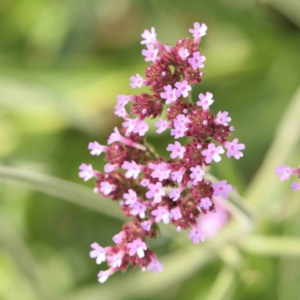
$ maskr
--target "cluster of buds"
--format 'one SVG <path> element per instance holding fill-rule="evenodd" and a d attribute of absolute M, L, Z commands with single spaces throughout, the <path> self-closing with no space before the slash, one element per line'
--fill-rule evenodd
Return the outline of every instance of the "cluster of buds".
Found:
<path fill-rule="evenodd" d="M 298 175 L 299 179 L 300 177 L 300 166 L 299 164 L 299 168 L 293 169 L 290 167 L 283 164 L 280 166 L 275 168 L 275 174 L 279 176 L 279 180 L 282 181 L 289 180 L 290 176 L 293 174 Z M 300 182 L 293 182 L 291 186 L 291 189 L 294 191 L 300 190 Z"/>
<path fill-rule="evenodd" d="M 235 127 L 227 125 L 231 120 L 226 111 L 219 111 L 216 116 L 208 109 L 214 101 L 212 93 L 199 94 L 199 100 L 195 104 L 191 99 L 192 86 L 202 81 L 203 73 L 200 69 L 204 67 L 205 56 L 201 55 L 198 46 L 201 39 L 206 33 L 207 28 L 205 24 L 194 23 L 194 28 L 189 30 L 195 39 L 179 39 L 174 47 L 161 43 L 157 40 L 154 28 L 143 31 L 141 44 L 145 44 L 147 49 L 142 50 L 142 54 L 151 65 L 147 66 L 144 79 L 140 74 L 130 77 L 130 85 L 133 89 L 148 86 L 150 92 L 137 95 L 118 95 L 114 114 L 124 119 L 121 129 L 115 128 L 108 140 L 108 146 L 101 145 L 97 142 L 91 142 L 88 147 L 92 155 L 99 155 L 104 152 L 107 163 L 104 167 L 104 173 L 93 170 L 91 165 L 84 164 L 80 166 L 79 176 L 85 180 L 95 178 L 96 184 L 94 192 L 119 202 L 123 214 L 131 220 L 123 226 L 122 231 L 113 237 L 114 246 L 103 247 L 93 242 L 90 255 L 99 264 L 107 260 L 109 269 L 98 274 L 99 282 L 104 283 L 109 276 L 119 270 L 125 271 L 129 264 L 134 266 L 139 265 L 143 270 L 162 271 L 163 267 L 154 252 L 147 247 L 147 240 L 158 235 L 160 222 L 174 224 L 177 230 L 189 230 L 189 238 L 196 244 L 205 239 L 204 234 L 199 226 L 198 217 L 216 211 L 214 197 L 220 196 L 226 199 L 233 187 L 224 180 L 213 184 L 205 178 L 205 168 L 213 162 L 221 162 L 221 155 L 227 150 L 227 157 L 241 158 L 244 145 L 239 143 L 237 139 L 227 141 Z M 168 130 L 175 141 L 165 149 L 170 152 L 170 158 L 160 157 L 146 141 L 145 136 L 149 128 L 146 119 L 160 117 L 164 111 L 166 118 L 157 120 L 156 125 L 158 134 Z"/>

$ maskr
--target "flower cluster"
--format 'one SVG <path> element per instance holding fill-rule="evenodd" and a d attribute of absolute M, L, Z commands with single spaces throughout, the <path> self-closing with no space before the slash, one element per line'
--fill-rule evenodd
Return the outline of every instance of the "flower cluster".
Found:
<path fill-rule="evenodd" d="M 147 239 L 156 237 L 158 233 L 158 223 L 172 223 L 179 230 L 189 230 L 189 238 L 196 244 L 205 239 L 204 234 L 198 224 L 199 216 L 215 211 L 214 197 L 220 196 L 226 198 L 233 187 L 224 180 L 214 184 L 205 179 L 205 168 L 213 162 L 220 162 L 222 154 L 227 150 L 227 157 L 241 158 L 244 147 L 237 139 L 227 141 L 235 127 L 227 125 L 231 120 L 226 111 L 221 111 L 214 115 L 210 110 L 210 106 L 214 101 L 212 93 L 208 92 L 199 94 L 199 100 L 195 104 L 191 99 L 192 86 L 201 82 L 204 74 L 200 69 L 204 67 L 205 58 L 198 48 L 199 42 L 206 33 L 207 28 L 205 24 L 194 23 L 194 28 L 189 30 L 195 39 L 181 39 L 172 47 L 157 40 L 155 29 L 145 30 L 142 35 L 142 42 L 147 48 L 141 51 L 146 61 L 151 63 L 146 69 L 145 78 L 138 74 L 130 78 L 130 86 L 134 88 L 149 87 L 150 92 L 137 95 L 118 95 L 114 114 L 124 119 L 121 129 L 115 128 L 108 140 L 107 147 L 96 142 L 91 142 L 88 147 L 92 155 L 99 155 L 104 152 L 107 163 L 104 167 L 104 173 L 94 170 L 91 165 L 84 164 L 80 166 L 79 176 L 85 180 L 95 178 L 96 184 L 94 192 L 118 202 L 125 216 L 132 219 L 122 227 L 122 231 L 113 237 L 114 246 L 102 247 L 96 243 L 91 244 L 93 249 L 89 255 L 99 264 L 107 260 L 109 269 L 98 274 L 99 282 L 104 283 L 109 276 L 119 270 L 126 270 L 129 264 L 134 266 L 139 265 L 143 270 L 162 271 L 163 267 L 154 252 L 147 247 Z M 145 135 L 150 128 L 145 119 L 160 117 L 164 111 L 166 115 L 165 119 L 160 118 L 155 124 L 158 134 L 168 130 L 174 139 L 174 143 L 169 144 L 166 149 L 170 154 L 170 158 L 159 157 L 145 141 Z"/>
<path fill-rule="evenodd" d="M 298 175 L 299 179 L 300 177 L 300 166 L 299 164 L 299 168 L 293 169 L 290 167 L 283 164 L 280 166 L 275 168 L 275 174 L 279 176 L 279 179 L 280 181 L 289 180 L 290 176 L 293 174 Z M 293 182 L 291 186 L 291 189 L 294 191 L 300 190 L 300 182 Z"/>

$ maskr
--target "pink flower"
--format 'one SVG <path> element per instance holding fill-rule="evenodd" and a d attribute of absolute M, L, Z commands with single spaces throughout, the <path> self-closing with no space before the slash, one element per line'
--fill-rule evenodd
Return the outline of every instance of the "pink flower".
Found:
<path fill-rule="evenodd" d="M 293 182 L 291 186 L 291 189 L 294 191 L 300 190 L 300 183 L 296 182 Z"/>
<path fill-rule="evenodd" d="M 120 233 L 113 236 L 112 240 L 117 244 L 121 243 L 122 242 L 124 237 L 125 237 L 125 233 L 126 232 L 122 231 Z"/>
<path fill-rule="evenodd" d="M 183 47 L 181 47 L 178 52 L 178 54 L 181 58 L 182 60 L 186 60 L 186 58 L 191 54 L 187 51 L 189 50 Z"/>
<path fill-rule="evenodd" d="M 213 94 L 209 92 L 207 92 L 206 95 L 205 95 L 201 93 L 200 92 L 199 97 L 200 101 L 197 102 L 197 105 L 202 107 L 204 111 L 208 110 L 210 105 L 214 102 L 213 98 Z"/>
<path fill-rule="evenodd" d="M 175 139 L 177 139 L 185 136 L 185 133 L 187 129 L 187 127 L 183 126 L 179 127 L 175 127 L 174 129 L 171 129 L 171 135 L 174 136 Z"/>
<path fill-rule="evenodd" d="M 146 231 L 150 231 L 152 224 L 153 223 L 149 220 L 141 222 L 141 227 Z"/>
<path fill-rule="evenodd" d="M 115 190 L 116 186 L 106 181 L 102 182 L 100 184 L 100 192 L 101 192 L 105 195 L 109 195 L 111 192 Z"/>
<path fill-rule="evenodd" d="M 221 196 L 225 199 L 229 198 L 228 197 L 228 193 L 232 191 L 232 185 L 229 184 L 228 185 L 226 180 L 223 180 L 218 183 L 215 183 L 213 184 L 214 194 L 213 194 L 216 198 L 217 196 Z"/>
<path fill-rule="evenodd" d="M 189 119 L 189 117 L 182 114 L 178 114 L 180 115 L 177 115 L 174 121 L 174 125 L 175 127 L 186 126 L 191 122 Z"/>
<path fill-rule="evenodd" d="M 140 182 L 141 186 L 146 187 L 149 185 L 150 181 L 151 180 L 145 178 Z"/>
<path fill-rule="evenodd" d="M 182 114 L 179 114 L 174 121 L 174 129 L 171 129 L 171 135 L 174 136 L 175 139 L 182 137 L 184 137 L 187 130 L 187 124 L 190 123 L 189 117 Z"/>
<path fill-rule="evenodd" d="M 228 126 L 228 122 L 232 121 L 230 120 L 232 119 L 228 116 L 228 112 L 224 111 L 224 112 L 219 111 L 221 112 L 218 112 L 217 117 L 215 120 L 215 121 L 216 124 L 220 124 L 226 126 Z"/>
<path fill-rule="evenodd" d="M 96 263 L 99 264 L 100 264 L 106 260 L 106 254 L 104 248 L 102 248 L 98 243 L 94 243 L 92 244 L 91 245 L 92 251 L 90 251 L 90 257 L 92 258 L 96 258 Z"/>
<path fill-rule="evenodd" d="M 140 88 L 142 87 L 144 82 L 142 77 L 140 76 L 142 75 L 136 74 L 136 76 L 131 76 L 130 79 L 131 82 L 130 85 L 132 88 Z"/>
<path fill-rule="evenodd" d="M 227 156 L 229 159 L 232 155 L 236 159 L 242 158 L 243 154 L 241 151 L 238 150 L 242 150 L 245 149 L 245 145 L 243 144 L 238 144 L 238 139 L 236 138 L 231 142 L 227 142 L 226 141 L 225 146 L 228 150 L 227 152 Z"/>
<path fill-rule="evenodd" d="M 154 62 L 156 60 L 158 52 L 158 49 L 155 48 L 154 45 L 150 44 L 145 45 L 147 46 L 147 50 L 143 49 L 142 51 L 142 55 L 145 56 L 145 61 L 147 62 L 152 61 Z"/>
<path fill-rule="evenodd" d="M 162 163 L 158 163 L 157 165 L 153 163 L 149 163 L 149 168 L 153 170 L 155 170 L 151 173 L 151 177 L 156 178 L 158 178 L 159 181 L 162 181 L 169 178 L 171 171 L 168 166 L 168 164 L 161 162 Z"/>
<path fill-rule="evenodd" d="M 180 170 L 176 171 L 174 171 L 172 172 L 171 177 L 174 182 L 180 183 L 182 181 L 184 173 L 186 172 L 186 170 L 184 167 L 180 168 Z"/>
<path fill-rule="evenodd" d="M 104 165 L 104 171 L 107 173 L 109 173 L 118 169 L 119 169 L 120 166 L 117 164 L 108 164 L 110 163 Z"/>
<path fill-rule="evenodd" d="M 134 177 L 132 178 L 136 179 L 138 179 L 137 178 L 141 171 L 140 167 L 135 163 L 137 162 L 131 161 L 131 163 L 125 160 L 122 166 L 123 169 L 127 170 L 126 174 L 125 172 L 125 177 L 128 178 Z"/>
<path fill-rule="evenodd" d="M 174 158 L 179 157 L 181 159 L 183 158 L 185 151 L 185 147 L 181 146 L 181 144 L 179 142 L 175 141 L 175 144 L 169 144 L 166 150 L 168 151 L 172 151 L 172 152 L 170 156 L 172 159 L 176 159 Z"/>
<path fill-rule="evenodd" d="M 94 171 L 91 164 L 88 165 L 83 163 L 79 167 L 80 172 L 79 173 L 79 177 L 84 179 L 84 181 L 88 181 L 90 179 L 94 177 Z"/>
<path fill-rule="evenodd" d="M 147 268 L 147 269 L 152 271 L 153 273 L 162 272 L 163 270 L 163 266 L 161 262 L 160 262 L 156 259 L 152 259 Z"/>
<path fill-rule="evenodd" d="M 203 232 L 205 237 L 208 238 L 213 238 L 226 224 L 228 222 L 229 216 L 228 212 L 226 211 L 224 207 L 220 205 L 217 201 L 214 202 L 215 206 L 216 212 L 207 214 L 202 214 L 199 216 L 198 223 L 199 229 L 200 227 Z"/>
<path fill-rule="evenodd" d="M 221 161 L 221 158 L 219 154 L 225 153 L 224 152 L 224 148 L 223 150 L 222 146 L 218 146 L 216 147 L 214 143 L 210 143 L 208 146 L 208 149 L 202 151 L 202 155 L 206 157 L 205 160 L 205 161 L 208 165 L 213 159 L 216 163 L 217 162 Z"/>
<path fill-rule="evenodd" d="M 157 133 L 161 133 L 165 131 L 169 126 L 169 125 L 168 121 L 161 119 L 159 121 L 155 123 L 155 125 L 158 129 L 156 131 Z"/>
<path fill-rule="evenodd" d="M 95 142 L 89 142 L 88 149 L 92 151 L 90 151 L 91 155 L 95 155 L 99 156 L 102 152 L 106 152 L 107 150 L 107 146 L 103 146 L 98 143 L 99 142 L 93 141 Z"/>
<path fill-rule="evenodd" d="M 176 221 L 180 219 L 181 217 L 182 219 L 182 215 L 179 207 L 177 207 L 172 209 L 171 208 L 170 214 L 170 218 L 175 220 Z"/>
<path fill-rule="evenodd" d="M 212 202 L 209 197 L 204 197 L 206 198 L 201 198 L 199 207 L 202 208 L 206 210 L 209 210 L 212 205 Z"/>
<path fill-rule="evenodd" d="M 118 104 L 114 107 L 115 109 L 114 114 L 120 117 L 124 117 L 123 118 L 127 117 L 127 113 L 125 107 L 123 105 L 119 104 Z"/>
<path fill-rule="evenodd" d="M 152 26 L 151 31 L 147 30 L 144 30 L 144 31 L 141 35 L 144 40 L 141 41 L 141 44 L 154 44 L 156 41 L 156 34 L 154 26 L 153 28 Z"/>
<path fill-rule="evenodd" d="M 131 209 L 130 214 L 134 216 L 140 215 L 138 216 L 143 219 L 144 217 L 145 219 L 145 213 L 147 209 L 145 205 L 142 203 L 138 201 L 135 202 L 130 205 L 130 206 Z"/>
<path fill-rule="evenodd" d="M 123 194 L 124 199 L 126 199 L 125 203 L 126 205 L 130 205 L 136 202 L 137 200 L 137 195 L 135 191 L 131 189 L 129 189 L 128 192 Z"/>
<path fill-rule="evenodd" d="M 149 126 L 145 120 L 139 120 L 136 124 L 136 125 L 133 131 L 134 133 L 138 133 L 140 137 L 141 136 L 144 136 L 149 129 Z"/>
<path fill-rule="evenodd" d="M 192 229 L 191 230 L 189 235 L 189 239 L 192 239 L 194 244 L 198 244 L 201 239 L 202 243 L 205 239 L 203 232 L 199 229 L 195 227 Z"/>
<path fill-rule="evenodd" d="M 201 56 L 199 51 L 193 53 L 193 57 L 188 59 L 188 63 L 190 64 L 193 69 L 203 68 L 204 67 L 204 63 L 202 62 L 206 61 L 206 60 L 205 56 Z"/>
<path fill-rule="evenodd" d="M 292 173 L 292 169 L 289 167 L 283 164 L 279 167 L 276 167 L 275 172 L 276 175 L 280 175 L 279 181 L 280 180 L 281 181 L 288 180 L 290 177 Z"/>
<path fill-rule="evenodd" d="M 144 251 L 147 250 L 147 247 L 145 243 L 139 238 L 132 242 L 127 244 L 127 246 L 129 250 L 129 255 L 132 256 L 136 254 L 137 254 L 139 258 L 143 258 L 144 256 Z"/>
<path fill-rule="evenodd" d="M 206 35 L 207 27 L 204 23 L 200 25 L 198 22 L 196 22 L 194 23 L 194 27 L 193 29 L 189 29 L 189 32 L 191 32 L 195 40 L 195 43 L 197 43 L 199 42 L 201 37 L 205 35 Z"/>
<path fill-rule="evenodd" d="M 98 281 L 101 283 L 103 283 L 107 281 L 108 277 L 112 275 L 115 271 L 113 268 L 111 268 L 105 271 L 100 271 L 98 274 Z"/>
<path fill-rule="evenodd" d="M 117 268 L 121 266 L 122 262 L 123 255 L 121 254 L 124 254 L 120 252 L 118 253 L 113 253 L 108 255 L 107 257 L 108 265 L 113 268 Z"/>
<path fill-rule="evenodd" d="M 188 92 L 192 90 L 191 86 L 190 86 L 186 80 L 181 81 L 183 82 L 176 82 L 175 85 L 176 89 L 177 87 L 176 94 L 177 98 L 179 98 L 181 96 L 185 97 L 184 98 L 188 97 Z"/>
<path fill-rule="evenodd" d="M 162 221 L 166 224 L 170 223 L 169 222 L 169 212 L 167 208 L 163 206 L 158 206 L 157 209 L 152 211 L 151 213 L 154 217 L 155 215 L 155 222 L 158 223 Z"/>
<path fill-rule="evenodd" d="M 177 100 L 176 93 L 176 89 L 172 89 L 172 86 L 170 85 L 168 85 L 164 87 L 165 92 L 160 93 L 160 97 L 163 99 L 166 99 L 166 103 L 167 105 L 173 103 L 171 102 L 175 102 Z"/>
<path fill-rule="evenodd" d="M 197 165 L 196 167 L 191 167 L 190 170 L 191 172 L 190 177 L 193 181 L 192 183 L 193 185 L 197 185 L 197 183 L 203 180 L 203 175 L 204 177 L 205 173 L 201 166 Z"/>
<path fill-rule="evenodd" d="M 120 105 L 124 106 L 130 101 L 130 97 L 123 94 L 119 95 L 117 97 L 117 103 Z"/>
<path fill-rule="evenodd" d="M 161 202 L 162 198 L 162 196 L 165 196 L 165 191 L 162 186 L 162 183 L 160 182 L 158 182 L 155 184 L 150 183 L 148 186 L 149 191 L 146 193 L 146 197 L 147 199 L 154 198 L 154 203 L 158 203 Z"/>
<path fill-rule="evenodd" d="M 181 192 L 179 188 L 174 188 L 176 189 L 171 189 L 169 194 L 169 198 L 170 198 L 174 201 L 176 201 L 180 198 L 181 194 Z"/>

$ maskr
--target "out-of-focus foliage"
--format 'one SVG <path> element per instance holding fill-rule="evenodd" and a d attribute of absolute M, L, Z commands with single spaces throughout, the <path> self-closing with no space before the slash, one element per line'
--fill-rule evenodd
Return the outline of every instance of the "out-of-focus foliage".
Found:
<path fill-rule="evenodd" d="M 70 299 L 74 300 L 111 299 L 209 299 L 264 299 L 295 300 L 300 298 L 299 280 L 300 276 L 299 228 L 300 194 L 291 191 L 288 183 L 278 183 L 273 169 L 282 162 L 296 166 L 300 163 L 300 91 L 300 2 L 293 0 L 236 1 L 232 0 L 84 0 L 0 0 L 0 155 L 1 161 L 0 180 L 0 299 L 11 300 Z M 237 135 L 246 145 L 243 158 L 238 161 L 226 159 L 212 168 L 212 174 L 233 184 L 247 200 L 236 199 L 232 205 L 233 220 L 222 233 L 211 241 L 195 246 L 182 234 L 177 235 L 165 228 L 153 246 L 163 259 L 165 266 L 165 273 L 155 275 L 132 271 L 115 275 L 104 285 L 97 284 L 98 267 L 88 256 L 90 242 L 98 241 L 103 245 L 111 244 L 111 237 L 120 230 L 122 222 L 118 214 L 112 213 L 116 207 L 92 194 L 92 183 L 84 185 L 77 177 L 78 165 L 82 162 L 91 163 L 100 170 L 104 164 L 102 158 L 91 157 L 87 150 L 88 141 L 97 140 L 104 144 L 112 128 L 121 121 L 113 115 L 113 108 L 117 94 L 130 94 L 129 77 L 136 73 L 143 73 L 146 66 L 141 55 L 140 34 L 145 28 L 156 27 L 159 40 L 173 44 L 177 38 L 186 36 L 194 21 L 205 22 L 208 26 L 208 34 L 201 43 L 201 50 L 207 58 L 204 81 L 195 92 L 212 91 L 215 96 L 214 111 L 228 110 Z M 167 135 L 158 136 L 153 132 L 150 139 L 160 153 L 164 153 Z"/>

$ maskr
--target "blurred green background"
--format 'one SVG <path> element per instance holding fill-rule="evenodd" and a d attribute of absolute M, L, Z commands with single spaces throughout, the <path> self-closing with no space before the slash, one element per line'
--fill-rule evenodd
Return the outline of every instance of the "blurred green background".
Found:
<path fill-rule="evenodd" d="M 9 300 L 63 299 L 67 300 L 122 299 L 244 299 L 300 299 L 299 281 L 300 277 L 300 193 L 290 192 L 290 182 L 279 183 L 274 174 L 274 167 L 284 162 L 294 167 L 299 164 L 300 112 L 300 2 L 296 0 L 233 1 L 226 0 L 0 0 L 0 156 L 1 160 L 0 179 L 0 299 Z M 204 82 L 193 90 L 194 99 L 201 92 L 211 91 L 214 95 L 213 112 L 228 111 L 236 130 L 233 135 L 246 144 L 243 158 L 238 161 L 226 159 L 212 168 L 212 174 L 233 184 L 245 200 L 236 194 L 231 203 L 232 221 L 222 233 L 212 240 L 195 246 L 184 235 L 165 230 L 152 246 L 165 264 L 165 272 L 157 275 L 142 273 L 138 270 L 114 275 L 105 285 L 98 284 L 96 276 L 99 268 L 89 257 L 90 244 L 95 241 L 105 246 L 111 244 L 111 237 L 120 231 L 122 224 L 115 205 L 94 195 L 92 182 L 84 183 L 77 176 L 79 164 L 91 162 L 96 169 L 103 168 L 103 157 L 91 157 L 87 149 L 88 142 L 96 140 L 104 144 L 111 131 L 121 121 L 112 114 L 117 94 L 130 94 L 129 77 L 137 73 L 143 74 L 146 66 L 141 53 L 140 35 L 145 28 L 155 27 L 160 41 L 174 44 L 177 39 L 189 36 L 188 30 L 196 20 L 208 24 L 208 33 L 201 42 L 201 51 L 206 57 Z M 152 129 L 148 137 L 160 153 L 164 153 L 167 135 L 157 136 Z"/>

